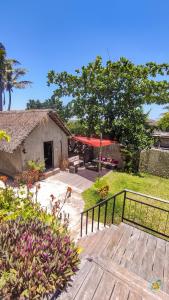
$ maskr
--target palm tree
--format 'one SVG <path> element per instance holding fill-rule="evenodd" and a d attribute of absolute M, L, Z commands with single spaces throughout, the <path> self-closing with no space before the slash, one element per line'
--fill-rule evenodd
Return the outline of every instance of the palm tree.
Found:
<path fill-rule="evenodd" d="M 5 67 L 6 55 L 6 51 L 4 46 L 1 42 L 0 45 L 0 111 L 4 110 L 3 109 L 3 96 L 5 88 Z"/>
<path fill-rule="evenodd" d="M 27 72 L 25 69 L 21 68 L 15 68 L 13 67 L 17 64 L 21 64 L 18 61 L 14 60 L 7 60 L 6 67 L 6 86 L 5 86 L 7 93 L 8 91 L 9 98 L 8 107 L 8 111 L 10 111 L 11 107 L 12 100 L 12 96 L 13 88 L 21 89 L 25 88 L 32 83 L 31 81 L 23 80 L 19 81 L 20 77 L 24 76 Z"/>

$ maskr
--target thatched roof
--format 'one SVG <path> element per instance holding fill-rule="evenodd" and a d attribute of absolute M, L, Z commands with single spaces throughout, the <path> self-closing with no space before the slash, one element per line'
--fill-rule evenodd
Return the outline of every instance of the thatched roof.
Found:
<path fill-rule="evenodd" d="M 4 151 L 9 153 L 13 153 L 13 151 L 17 149 L 17 148 L 26 138 L 34 129 L 36 127 L 41 123 L 46 121 L 44 120 L 48 118 L 48 115 L 64 132 L 68 137 L 70 134 L 69 130 L 66 127 L 56 112 L 51 110 L 47 110 L 41 109 L 43 110 L 32 110 L 20 111 L 0 112 L 0 130 L 4 130 L 11 138 L 10 142 L 2 141 L 0 141 L 0 151 Z"/>

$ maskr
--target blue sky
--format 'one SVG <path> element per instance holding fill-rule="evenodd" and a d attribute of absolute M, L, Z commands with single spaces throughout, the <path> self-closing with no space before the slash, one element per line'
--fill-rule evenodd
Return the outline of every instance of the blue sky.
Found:
<path fill-rule="evenodd" d="M 0 6 L 1 10 L 0 25 L 0 41 L 6 46 L 8 57 L 17 58 L 29 72 L 25 78 L 33 81 L 32 87 L 22 90 L 14 90 L 12 109 L 20 109 L 25 108 L 27 100 L 31 98 L 36 99 L 44 99 L 50 96 L 54 87 L 47 87 L 46 81 L 47 72 L 52 69 L 59 72 L 65 70 L 70 72 L 94 59 L 97 55 L 101 55 L 105 61 L 110 58 L 117 60 L 120 56 L 124 56 L 132 60 L 136 63 L 144 63 L 148 61 L 163 62 L 169 62 L 169 40 L 168 36 L 169 30 L 169 0 L 104 0 L 105 1 L 97 0 L 33 0 L 26 1 L 20 0 L 2 0 Z M 154 105 L 151 108 L 150 118 L 158 118 L 163 111 L 162 107 Z"/>

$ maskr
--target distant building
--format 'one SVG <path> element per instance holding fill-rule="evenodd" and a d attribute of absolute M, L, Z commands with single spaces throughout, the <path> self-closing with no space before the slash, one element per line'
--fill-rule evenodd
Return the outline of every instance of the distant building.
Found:
<path fill-rule="evenodd" d="M 169 149 L 169 132 L 156 131 L 155 130 L 153 134 L 154 140 L 154 146 L 158 148 L 160 148 Z"/>
<path fill-rule="evenodd" d="M 68 138 L 71 134 L 55 111 L 48 110 L 28 110 L 26 111 L 20 111 L 0 112 L 0 130 L 4 130 L 11 138 L 10 142 L 0 141 L 0 172 L 12 176 L 24 170 L 28 160 L 41 161 L 45 161 L 45 165 L 47 169 L 59 167 L 61 160 L 68 158 Z"/>

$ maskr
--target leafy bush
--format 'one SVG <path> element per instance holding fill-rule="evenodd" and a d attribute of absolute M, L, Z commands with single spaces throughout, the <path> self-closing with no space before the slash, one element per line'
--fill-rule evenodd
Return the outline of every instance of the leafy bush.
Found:
<path fill-rule="evenodd" d="M 77 270 L 77 266 L 79 261 L 78 256 L 78 250 L 71 241 L 67 229 L 67 224 L 62 224 L 55 215 L 48 214 L 47 211 L 43 210 L 38 202 L 33 200 L 33 195 L 29 190 L 29 188 L 25 189 L 25 186 L 20 186 L 14 189 L 6 184 L 6 177 L 1 178 L 5 184 L 5 188 L 0 189 L 0 299 L 40 299 L 52 293 L 57 289 L 62 289 L 73 273 Z M 40 189 L 38 185 L 37 190 Z"/>
<path fill-rule="evenodd" d="M 99 195 L 99 200 L 98 198 L 97 202 L 101 201 L 106 198 L 108 197 L 109 193 L 109 186 L 106 181 L 106 178 L 102 177 L 104 178 L 99 179 L 101 178 L 97 178 L 95 182 L 93 188 L 94 186 L 94 190 L 97 195 L 97 199 L 98 197 Z"/>
<path fill-rule="evenodd" d="M 44 162 L 40 162 L 31 160 L 30 159 L 27 163 L 28 170 L 35 170 L 41 172 L 43 172 L 45 169 L 45 163 Z"/>
<path fill-rule="evenodd" d="M 104 186 L 100 189 L 99 189 L 98 193 L 99 191 L 99 195 L 101 199 L 105 199 L 108 195 L 109 190 L 109 186 L 107 185 Z"/>
<path fill-rule="evenodd" d="M 15 182 L 19 184 L 23 184 L 24 186 L 24 184 L 28 185 L 32 184 L 31 185 L 39 180 L 40 174 L 41 173 L 37 170 L 26 170 L 21 173 L 16 175 L 15 178 Z"/>
<path fill-rule="evenodd" d="M 15 182 L 19 184 L 24 184 L 28 185 L 32 184 L 31 185 L 39 180 L 42 175 L 43 171 L 45 170 L 45 166 L 44 162 L 39 162 L 30 160 L 30 161 L 27 162 L 27 169 L 25 170 L 21 173 L 16 175 L 15 178 Z"/>
<path fill-rule="evenodd" d="M 40 220 L 30 219 L 26 221 L 22 218 L 17 218 L 19 219 L 0 223 L 0 298 L 7 299 L 41 299 L 46 296 L 47 297 L 58 289 L 62 289 L 70 278 L 77 270 L 77 266 L 79 261 L 78 257 L 77 250 L 71 242 L 69 237 L 67 234 L 61 235 L 59 231 L 54 232 L 51 226 L 47 225 Z"/>

